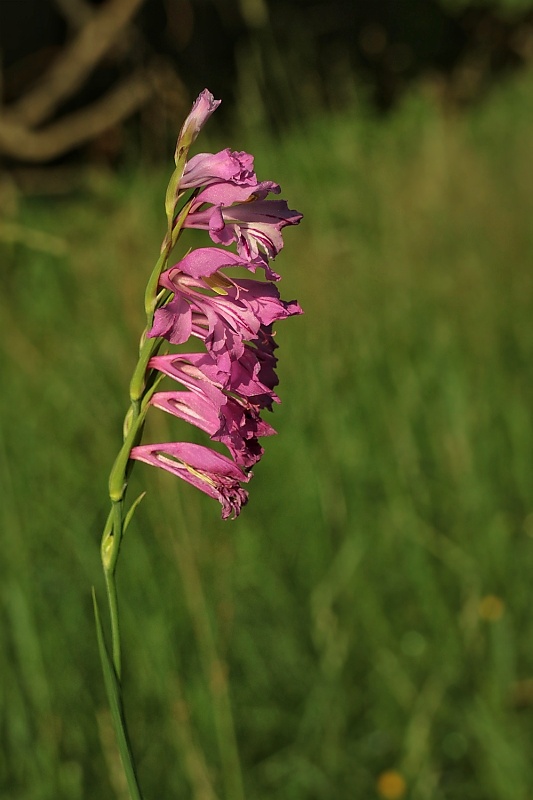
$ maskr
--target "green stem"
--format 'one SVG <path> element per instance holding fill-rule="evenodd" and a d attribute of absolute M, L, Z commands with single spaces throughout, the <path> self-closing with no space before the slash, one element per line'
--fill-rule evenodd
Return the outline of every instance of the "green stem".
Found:
<path fill-rule="evenodd" d="M 119 685 L 121 680 L 121 653 L 117 587 L 115 577 L 116 566 L 123 534 L 122 502 L 113 503 L 112 513 L 113 526 L 111 535 L 108 540 L 108 546 L 106 550 L 102 549 L 102 555 L 106 586 L 111 627 L 113 664 Z"/>
<path fill-rule="evenodd" d="M 106 586 L 112 643 L 112 659 L 108 655 L 95 597 L 94 600 L 98 642 L 106 689 L 111 709 L 117 743 L 129 790 L 130 800 L 143 800 L 139 787 L 128 737 L 122 703 L 121 680 L 122 671 L 118 598 L 116 582 L 116 567 L 124 530 L 129 519 L 123 517 L 123 501 L 113 502 L 103 533 L 101 549 L 101 554 Z M 138 505 L 139 498 L 134 505 Z"/>
<path fill-rule="evenodd" d="M 121 658 L 120 635 L 118 608 L 118 598 L 114 573 L 105 572 L 105 578 L 108 603 L 111 627 L 112 643 L 112 654 L 113 664 L 118 681 L 121 682 Z"/>
<path fill-rule="evenodd" d="M 167 207 L 167 213 L 169 221 L 169 227 L 167 233 L 163 242 L 160 255 L 147 284 L 145 294 L 145 310 L 147 318 L 147 331 L 152 327 L 153 318 L 157 303 L 157 292 L 159 281 L 159 277 L 166 267 L 170 254 L 177 242 L 181 234 L 183 225 L 188 214 L 193 201 L 196 196 L 197 192 L 196 189 L 191 196 L 174 219 L 175 198 L 173 201 L 174 205 Z M 167 202 L 172 204 L 172 190 L 167 196 Z M 172 187 L 169 183 L 169 191 Z"/>
<path fill-rule="evenodd" d="M 140 349 L 139 359 L 134 371 L 130 384 L 130 398 L 133 403 L 139 403 L 143 396 L 146 386 L 146 374 L 149 360 L 158 350 L 161 346 L 162 339 L 158 338 L 145 339 Z M 134 407 L 134 416 L 136 416 L 135 411 Z"/>
<path fill-rule="evenodd" d="M 137 443 L 141 436 L 148 405 L 146 404 L 137 415 L 134 421 L 133 417 L 130 426 L 121 449 L 118 454 L 110 474 L 109 481 L 109 495 L 112 502 L 117 503 L 122 502 L 126 493 L 127 481 L 127 469 L 131 450 Z"/>
<path fill-rule="evenodd" d="M 157 290 L 160 275 L 165 266 L 169 256 L 171 248 L 171 241 L 165 238 L 163 249 L 150 277 L 145 290 L 145 310 L 147 317 L 147 330 L 151 327 L 156 304 Z"/>
<path fill-rule="evenodd" d="M 93 599 L 98 645 L 102 666 L 105 686 L 109 701 L 114 728 L 117 739 L 117 744 L 125 775 L 131 800 L 143 800 L 139 786 L 128 736 L 123 710 L 120 684 L 106 648 L 101 621 L 95 594 L 93 588 Z"/>

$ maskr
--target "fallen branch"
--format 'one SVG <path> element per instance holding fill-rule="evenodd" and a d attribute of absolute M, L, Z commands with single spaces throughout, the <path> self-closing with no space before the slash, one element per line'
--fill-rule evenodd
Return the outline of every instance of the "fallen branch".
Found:
<path fill-rule="evenodd" d="M 85 0 L 54 0 L 55 4 L 69 25 L 72 30 L 81 30 L 94 16 L 97 10 Z"/>
<path fill-rule="evenodd" d="M 18 125 L 20 129 L 37 126 L 50 117 L 63 101 L 69 98 L 83 83 L 92 70 L 117 40 L 122 31 L 145 0 L 110 0 L 93 14 L 87 23 L 66 47 L 39 82 L 21 98 L 2 111 L 2 123 Z M 35 136 L 29 131 L 23 131 L 28 137 Z"/>
<path fill-rule="evenodd" d="M 34 162 L 40 162 L 53 159 L 93 138 L 139 109 L 155 93 L 154 78 L 148 71 L 143 69 L 126 79 L 117 87 L 111 90 L 103 97 L 84 109 L 73 113 L 41 130 L 31 130 L 24 125 L 4 117 L 0 118 L 0 152 L 13 158 Z"/>

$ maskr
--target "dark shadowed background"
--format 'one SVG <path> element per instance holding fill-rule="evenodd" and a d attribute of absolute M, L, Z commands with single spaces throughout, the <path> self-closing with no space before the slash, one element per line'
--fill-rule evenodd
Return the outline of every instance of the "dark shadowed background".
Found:
<path fill-rule="evenodd" d="M 65 155 L 83 144 L 87 157 L 113 159 L 121 158 L 135 140 L 155 156 L 163 157 L 179 116 L 205 85 L 225 101 L 216 123 L 230 125 L 245 115 L 276 133 L 319 112 L 349 107 L 363 100 L 382 112 L 396 105 L 413 81 L 426 81 L 444 104 L 459 106 L 480 98 L 500 77 L 528 65 L 533 55 L 533 13 L 527 0 L 489 2 L 462 0 L 423 0 L 355 2 L 339 0 L 120 0 L 108 4 L 89 0 L 22 0 L 0 3 L 0 47 L 4 125 L 0 127 L 0 153 L 14 160 L 43 162 Z M 115 103 L 97 113 L 102 102 L 134 75 L 149 85 L 120 111 Z M 82 109 L 94 111 L 85 117 L 85 131 L 78 132 L 53 125 Z M 52 148 L 46 137 L 51 127 L 61 141 Z M 19 124 L 23 135 L 8 134 L 6 123 Z M 54 70 L 62 75 L 63 88 L 50 76 Z M 48 93 L 48 107 L 42 108 L 42 94 Z M 39 91 L 40 108 L 35 109 L 35 93 Z"/>

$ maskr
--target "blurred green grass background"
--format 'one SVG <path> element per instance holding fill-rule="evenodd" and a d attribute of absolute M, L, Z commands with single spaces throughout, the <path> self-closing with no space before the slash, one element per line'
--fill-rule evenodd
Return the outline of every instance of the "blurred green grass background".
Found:
<path fill-rule="evenodd" d="M 300 300 L 306 315 L 278 327 L 282 403 L 272 420 L 280 435 L 270 440 L 251 486 L 251 500 L 237 522 L 221 523 L 217 504 L 159 471 L 137 466 L 132 491 L 149 490 L 125 541 L 119 568 L 124 640 L 126 709 L 145 797 L 239 800 L 241 776 L 247 800 L 355 800 L 360 798 L 510 800 L 533 799 L 533 626 L 530 603 L 533 566 L 533 271 L 533 76 L 525 74 L 507 83 L 466 114 L 444 114 L 426 91 L 416 91 L 386 120 L 364 111 L 318 119 L 277 140 L 243 129 L 230 141 L 209 144 L 254 151 L 259 176 L 280 181 L 289 204 L 306 214 L 300 229 L 288 230 L 277 268 L 283 275 L 282 296 Z M 14 800 L 126 798 L 101 677 L 89 594 L 94 584 L 103 603 L 98 544 L 107 511 L 106 479 L 117 448 L 142 319 L 142 293 L 164 230 L 162 200 L 168 174 L 138 167 L 115 177 L 97 173 L 75 197 L 23 200 L 16 221 L 26 241 L 0 234 L 3 286 L 0 298 L 1 367 L 0 458 L 2 553 L 0 564 L 0 796 Z M 168 418 L 154 412 L 152 436 L 171 436 Z M 55 238 L 31 237 L 35 229 Z"/>

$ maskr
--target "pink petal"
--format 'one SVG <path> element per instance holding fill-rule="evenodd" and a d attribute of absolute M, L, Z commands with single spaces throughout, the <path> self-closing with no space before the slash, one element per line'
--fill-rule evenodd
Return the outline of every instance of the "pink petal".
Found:
<path fill-rule="evenodd" d="M 222 506 L 222 519 L 236 518 L 248 499 L 248 494 L 239 484 L 249 481 L 253 474 L 244 472 L 230 459 L 208 448 L 191 443 L 178 442 L 180 443 L 161 443 L 137 446 L 131 450 L 130 457 L 161 468 L 181 478 L 220 502 Z"/>

